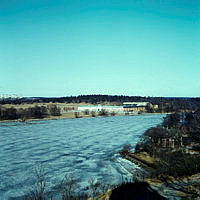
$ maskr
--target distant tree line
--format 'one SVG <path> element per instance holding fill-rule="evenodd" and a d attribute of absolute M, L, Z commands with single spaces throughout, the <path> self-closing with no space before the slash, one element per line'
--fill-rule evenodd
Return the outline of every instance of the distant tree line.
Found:
<path fill-rule="evenodd" d="M 200 98 L 181 98 L 159 97 L 150 97 L 134 96 L 112 95 L 80 95 L 78 96 L 63 97 L 55 98 L 50 98 L 38 97 L 26 98 L 14 99 L 10 98 L 4 99 L 0 99 L 0 104 L 11 104 L 32 103 L 51 103 L 49 102 L 56 103 L 82 103 L 82 102 L 86 103 L 97 104 L 102 104 L 106 102 L 114 103 L 117 105 L 122 105 L 123 102 L 148 102 L 154 105 L 158 105 L 158 109 L 148 108 L 148 112 L 169 112 L 190 111 L 194 111 L 200 108 Z"/>
<path fill-rule="evenodd" d="M 60 116 L 60 108 L 59 108 L 55 105 L 41 106 L 36 106 L 23 109 L 24 108 L 17 109 L 13 107 L 9 108 L 4 107 L 0 105 L 0 120 L 13 120 L 20 119 L 24 120 L 32 118 L 44 118 L 50 116 Z"/>

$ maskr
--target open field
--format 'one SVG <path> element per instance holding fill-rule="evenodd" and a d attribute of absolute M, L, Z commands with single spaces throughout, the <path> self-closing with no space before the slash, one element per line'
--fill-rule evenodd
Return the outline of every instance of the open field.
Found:
<path fill-rule="evenodd" d="M 13 107 L 17 109 L 21 109 L 19 108 L 25 109 L 31 107 L 38 106 L 42 106 L 55 105 L 59 107 L 60 109 L 61 107 L 61 113 L 62 111 L 65 107 L 71 108 L 74 107 L 75 110 L 78 106 L 83 105 L 90 105 L 92 104 L 80 103 L 68 103 L 70 104 L 66 103 L 30 103 L 32 104 L 28 103 L 23 103 L 25 104 L 4 104 L 3 107 L 9 108 Z"/>
<path fill-rule="evenodd" d="M 2 105 L 2 108 L 4 108 L 8 109 L 13 108 L 17 110 L 23 109 L 25 110 L 32 107 L 39 106 L 37 107 L 41 107 L 43 106 L 47 108 L 50 106 L 54 105 L 58 108 L 60 109 L 60 115 L 56 116 L 53 116 L 51 115 L 40 118 L 30 117 L 26 119 L 26 121 L 30 121 L 47 120 L 53 120 L 69 118 L 76 118 L 95 117 L 99 116 L 101 115 L 97 112 L 90 112 L 78 111 L 78 106 L 88 105 L 89 106 L 94 106 L 93 104 L 85 103 L 24 103 L 22 104 L 6 104 Z M 21 121 L 24 119 L 13 119 L 9 120 L 5 119 L 7 120 L 0 120 L 0 122 Z M 115 113 L 115 115 L 122 115 L 119 113 Z M 113 105 L 111 104 L 105 104 L 108 105 Z"/>

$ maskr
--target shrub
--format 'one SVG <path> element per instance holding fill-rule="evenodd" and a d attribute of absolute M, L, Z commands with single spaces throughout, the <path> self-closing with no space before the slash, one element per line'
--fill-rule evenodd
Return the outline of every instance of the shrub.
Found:
<path fill-rule="evenodd" d="M 70 174 L 72 175 L 66 175 L 61 182 L 61 184 L 59 186 L 59 191 L 61 195 L 61 200 L 73 200 L 73 199 L 75 200 L 76 193 L 79 189 L 78 181 L 77 180 L 74 175 Z"/>
<path fill-rule="evenodd" d="M 48 106 L 48 110 L 51 116 L 59 116 L 62 114 L 60 113 L 61 109 L 60 108 L 53 104 Z"/>
<path fill-rule="evenodd" d="M 81 117 L 79 112 L 74 112 L 75 119 L 76 118 L 80 118 Z"/>
<path fill-rule="evenodd" d="M 175 177 L 191 176 L 192 175 L 200 172 L 200 155 L 193 155 L 187 154 L 181 151 L 178 151 L 174 152 L 168 152 L 161 155 L 160 154 L 160 159 L 158 163 L 157 164 L 157 168 L 156 174 L 162 174 Z"/>
<path fill-rule="evenodd" d="M 46 187 L 46 183 L 47 183 L 45 175 L 44 168 L 40 167 L 39 167 L 35 169 L 34 178 L 33 176 L 35 183 L 29 193 L 25 195 L 25 200 L 43 200 L 47 199 L 46 194 L 45 196 Z"/>
<path fill-rule="evenodd" d="M 89 115 L 89 110 L 87 108 L 84 112 L 84 115 Z"/>
<path fill-rule="evenodd" d="M 99 111 L 99 116 L 108 116 L 108 111 L 104 110 L 106 109 L 101 109 L 103 110 Z"/>
<path fill-rule="evenodd" d="M 92 117 L 96 117 L 97 113 L 95 111 L 91 111 L 91 115 Z"/>
<path fill-rule="evenodd" d="M 112 113 L 111 111 L 111 116 L 115 116 L 116 114 L 117 113 L 113 111 Z"/>

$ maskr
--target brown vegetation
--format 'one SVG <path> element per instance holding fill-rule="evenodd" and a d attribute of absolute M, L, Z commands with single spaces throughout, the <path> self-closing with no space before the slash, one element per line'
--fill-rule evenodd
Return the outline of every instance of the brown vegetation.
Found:
<path fill-rule="evenodd" d="M 1 106 L 0 107 L 0 120 L 13 120 L 20 119 L 23 121 L 25 121 L 27 119 L 41 119 L 50 116 L 60 116 L 60 107 L 59 109 L 56 105 L 42 106 L 35 105 L 34 107 L 22 108 L 17 109 L 13 107 L 8 108 Z"/>

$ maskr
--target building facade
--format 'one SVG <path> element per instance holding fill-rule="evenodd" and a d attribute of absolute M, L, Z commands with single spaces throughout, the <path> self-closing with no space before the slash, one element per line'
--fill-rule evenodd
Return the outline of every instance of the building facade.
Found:
<path fill-rule="evenodd" d="M 123 105 L 124 111 L 125 113 L 136 112 L 141 112 L 139 111 L 145 112 L 146 110 L 146 108 L 148 104 L 148 102 L 124 102 Z"/>
<path fill-rule="evenodd" d="M 98 112 L 102 112 L 100 111 L 104 110 L 108 112 L 110 112 L 123 113 L 124 111 L 124 110 L 123 106 L 112 106 L 96 105 L 92 106 L 94 105 L 87 105 L 85 106 L 80 106 L 78 107 L 78 111 L 81 111 L 79 112 L 84 111 L 82 112 L 86 111 L 93 112 L 91 111 Z"/>

